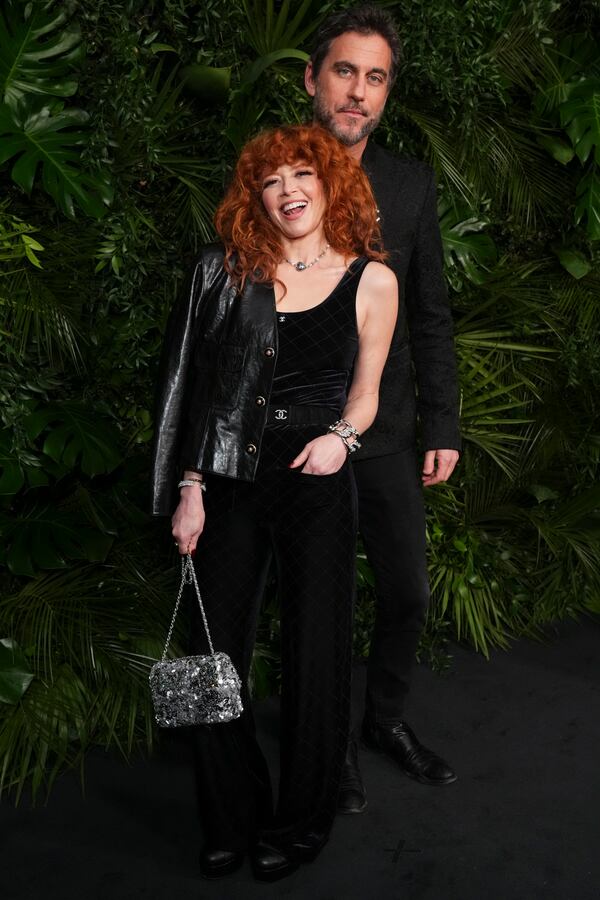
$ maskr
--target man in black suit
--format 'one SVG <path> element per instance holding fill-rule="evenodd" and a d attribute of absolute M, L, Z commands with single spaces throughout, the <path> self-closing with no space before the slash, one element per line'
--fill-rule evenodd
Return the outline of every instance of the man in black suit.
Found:
<path fill-rule="evenodd" d="M 389 15 L 377 7 L 364 6 L 332 14 L 319 29 L 305 75 L 306 90 L 314 99 L 314 118 L 332 132 L 362 164 L 370 178 L 380 213 L 384 246 L 399 283 L 400 307 L 397 326 L 381 386 L 379 414 L 353 464 L 359 495 L 360 530 L 376 583 L 377 607 L 367 671 L 366 709 L 361 732 L 365 743 L 390 755 L 407 775 L 428 785 L 445 785 L 457 780 L 453 769 L 436 754 L 422 745 L 404 718 L 404 701 L 429 598 L 422 487 L 448 480 L 458 460 L 460 441 L 458 422 L 457 383 L 451 316 L 444 282 L 434 174 L 430 166 L 415 160 L 397 158 L 368 139 L 381 117 L 398 69 L 400 49 L 396 29 Z M 349 742 L 339 812 L 360 812 L 366 805 L 366 795 L 358 767 L 357 742 Z M 425 451 L 420 478 L 417 454 L 417 417 Z"/>

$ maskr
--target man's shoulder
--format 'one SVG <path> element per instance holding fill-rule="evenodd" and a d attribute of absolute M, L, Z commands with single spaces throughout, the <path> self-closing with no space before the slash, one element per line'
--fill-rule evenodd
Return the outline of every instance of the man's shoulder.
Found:
<path fill-rule="evenodd" d="M 363 156 L 363 163 L 366 169 L 378 175 L 391 175 L 397 177 L 415 178 L 428 183 L 434 175 L 434 169 L 424 161 L 409 157 L 399 156 L 371 140 L 369 140 Z"/>

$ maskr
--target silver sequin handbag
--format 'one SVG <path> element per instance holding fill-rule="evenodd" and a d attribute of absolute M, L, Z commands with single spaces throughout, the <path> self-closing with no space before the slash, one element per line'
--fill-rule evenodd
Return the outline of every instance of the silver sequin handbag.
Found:
<path fill-rule="evenodd" d="M 223 652 L 215 652 L 212 642 L 191 555 L 187 554 L 182 560 L 182 573 L 181 582 L 162 658 L 152 666 L 149 677 L 150 686 L 156 721 L 160 727 L 171 727 L 228 722 L 240 716 L 243 710 L 240 693 L 241 681 L 229 656 Z M 167 659 L 167 655 L 185 584 L 194 584 L 211 654 Z"/>

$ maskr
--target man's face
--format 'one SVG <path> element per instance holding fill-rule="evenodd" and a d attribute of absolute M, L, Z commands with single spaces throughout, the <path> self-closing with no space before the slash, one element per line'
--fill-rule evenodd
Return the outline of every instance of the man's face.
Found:
<path fill-rule="evenodd" d="M 385 39 L 378 34 L 366 35 L 351 31 L 343 34 L 333 40 L 317 77 L 313 77 L 312 64 L 308 63 L 305 75 L 305 84 L 307 91 L 314 99 L 314 119 L 329 130 L 341 142 L 350 148 L 364 141 L 381 120 L 390 87 L 391 50 Z"/>

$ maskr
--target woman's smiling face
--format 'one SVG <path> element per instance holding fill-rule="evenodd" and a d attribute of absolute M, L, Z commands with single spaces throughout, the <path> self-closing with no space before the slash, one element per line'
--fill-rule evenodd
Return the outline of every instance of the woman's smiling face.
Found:
<path fill-rule="evenodd" d="M 322 227 L 325 210 L 325 194 L 322 183 L 318 176 L 314 167 L 302 162 L 297 162 L 291 165 L 283 164 L 273 171 L 266 172 L 263 178 L 262 197 L 263 204 L 268 215 L 286 238 L 293 239 L 303 237 Z"/>

